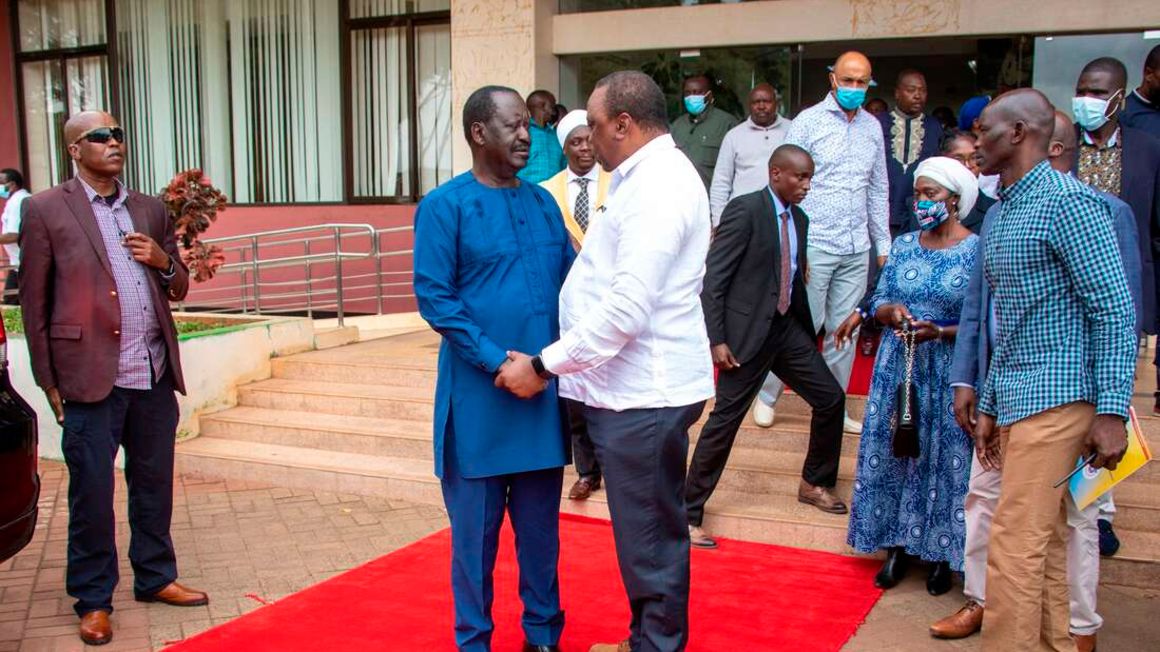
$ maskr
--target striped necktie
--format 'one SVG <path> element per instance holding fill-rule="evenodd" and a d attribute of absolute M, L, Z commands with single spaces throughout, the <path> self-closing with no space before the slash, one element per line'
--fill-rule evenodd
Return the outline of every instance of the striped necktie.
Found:
<path fill-rule="evenodd" d="M 790 305 L 791 283 L 791 252 L 789 238 L 789 211 L 784 211 L 779 215 L 780 221 L 780 263 L 779 286 L 779 295 L 777 309 L 779 315 L 785 315 Z"/>

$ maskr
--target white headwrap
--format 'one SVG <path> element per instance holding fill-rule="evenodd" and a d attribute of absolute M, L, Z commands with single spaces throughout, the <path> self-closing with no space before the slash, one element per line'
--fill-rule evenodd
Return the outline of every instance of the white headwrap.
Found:
<path fill-rule="evenodd" d="M 561 148 L 563 148 L 571 132 L 577 128 L 583 126 L 587 126 L 587 114 L 586 110 L 579 109 L 571 111 L 562 118 L 556 128 L 556 132 Z"/>
<path fill-rule="evenodd" d="M 927 158 L 919 163 L 914 173 L 914 178 L 925 177 L 938 184 L 959 197 L 958 212 L 960 220 L 965 218 L 973 208 L 977 200 L 979 190 L 977 178 L 964 164 L 955 159 L 942 156 Z"/>

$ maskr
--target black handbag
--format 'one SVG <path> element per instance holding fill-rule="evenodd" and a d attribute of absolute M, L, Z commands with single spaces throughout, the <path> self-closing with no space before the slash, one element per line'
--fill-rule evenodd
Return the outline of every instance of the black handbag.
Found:
<path fill-rule="evenodd" d="M 900 337 L 903 343 L 905 359 L 905 376 L 900 382 L 896 390 L 896 405 L 892 446 L 894 456 L 898 458 L 918 458 L 920 454 L 920 444 L 918 428 L 919 421 L 917 388 L 913 381 L 913 372 L 915 349 L 915 332 L 905 329 Z"/>

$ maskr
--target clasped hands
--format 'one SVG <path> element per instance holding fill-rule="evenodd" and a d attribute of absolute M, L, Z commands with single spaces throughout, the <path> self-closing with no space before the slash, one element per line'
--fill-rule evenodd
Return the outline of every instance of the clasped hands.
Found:
<path fill-rule="evenodd" d="M 495 377 L 494 383 L 497 388 L 504 389 L 521 399 L 530 399 L 542 392 L 549 383 L 537 374 L 531 363 L 531 356 L 517 351 L 507 351 L 508 359 L 502 363 Z"/>

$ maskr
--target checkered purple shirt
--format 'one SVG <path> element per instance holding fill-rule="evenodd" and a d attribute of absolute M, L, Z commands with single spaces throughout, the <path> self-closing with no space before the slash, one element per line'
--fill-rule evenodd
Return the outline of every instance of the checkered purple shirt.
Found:
<path fill-rule="evenodd" d="M 115 385 L 127 389 L 151 389 L 154 378 L 160 378 L 165 369 L 166 349 L 159 319 L 152 304 L 147 267 L 133 259 L 129 249 L 122 244 L 124 236 L 135 231 L 131 217 L 125 205 L 128 194 L 122 184 L 118 183 L 119 194 L 111 206 L 92 188 L 78 177 L 87 195 L 99 228 L 112 269 L 121 316 L 120 337 L 120 355 Z"/>

